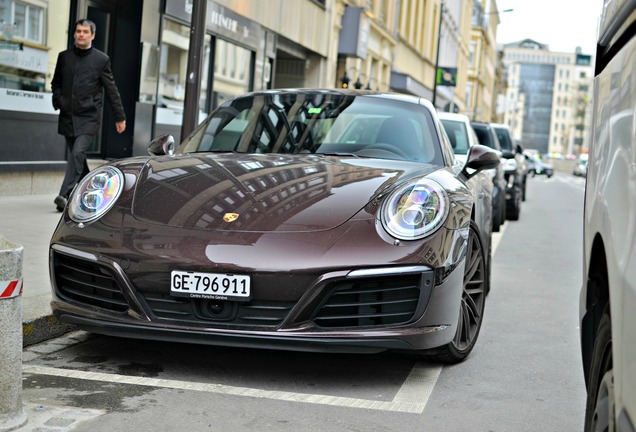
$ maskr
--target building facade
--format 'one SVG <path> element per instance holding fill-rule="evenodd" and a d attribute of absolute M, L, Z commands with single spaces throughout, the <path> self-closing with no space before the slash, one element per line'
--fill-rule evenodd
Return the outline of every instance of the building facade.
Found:
<path fill-rule="evenodd" d="M 474 0 L 473 4 L 472 25 L 469 62 L 467 96 L 468 105 L 466 114 L 470 116 L 472 120 L 490 122 L 494 121 L 496 109 L 495 81 L 497 56 L 496 37 L 496 30 L 500 20 L 499 13 L 494 0 Z"/>
<path fill-rule="evenodd" d="M 98 25 L 93 45 L 109 55 L 127 116 L 127 130 L 117 135 L 109 106 L 104 109 L 102 127 L 89 152 L 89 159 L 105 160 L 147 154 L 147 145 L 156 135 L 171 134 L 178 143 L 181 139 L 190 68 L 193 9 L 204 3 L 206 14 L 196 96 L 199 120 L 224 101 L 244 92 L 283 87 L 347 87 L 407 93 L 434 100 L 438 109 L 475 113 L 487 120 L 493 104 L 494 44 L 497 20 L 495 0 L 87 0 L 0 0 L 0 125 L 3 135 L 0 162 L 0 193 L 20 194 L 56 190 L 66 165 L 64 138 L 57 134 L 57 112 L 52 109 L 50 84 L 58 53 L 73 45 L 74 21 L 87 17 Z M 474 16 L 480 16 L 480 28 L 476 37 Z"/>
<path fill-rule="evenodd" d="M 505 76 L 507 89 L 504 105 L 504 120 L 512 129 L 514 135 L 522 141 L 525 148 L 535 149 L 542 154 L 550 154 L 557 157 L 565 155 L 578 154 L 586 149 L 590 122 L 590 108 L 589 91 L 593 78 L 592 56 L 579 51 L 568 53 L 550 51 L 548 46 L 533 40 L 527 39 L 503 46 L 503 61 L 506 71 Z"/>

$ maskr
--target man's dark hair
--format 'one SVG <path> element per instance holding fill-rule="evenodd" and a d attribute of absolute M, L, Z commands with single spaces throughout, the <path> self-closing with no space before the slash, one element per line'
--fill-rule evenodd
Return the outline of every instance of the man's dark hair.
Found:
<path fill-rule="evenodd" d="M 96 30 L 96 25 L 93 21 L 86 19 L 81 19 L 77 21 L 76 21 L 74 29 L 75 28 L 76 29 L 78 25 L 85 26 L 89 26 L 90 28 L 91 34 L 95 34 Z"/>

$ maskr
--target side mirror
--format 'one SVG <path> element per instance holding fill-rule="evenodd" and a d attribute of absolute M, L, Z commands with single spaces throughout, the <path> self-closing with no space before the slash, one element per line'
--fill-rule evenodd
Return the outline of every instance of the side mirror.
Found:
<path fill-rule="evenodd" d="M 175 144 L 174 139 L 172 135 L 161 135 L 151 141 L 148 147 L 148 153 L 152 156 L 173 155 L 175 150 Z"/>
<path fill-rule="evenodd" d="M 487 146 L 481 145 L 475 145 L 469 148 L 466 163 L 462 169 L 461 174 L 465 176 L 468 179 L 483 170 L 496 168 L 500 163 L 500 158 L 496 152 Z"/>

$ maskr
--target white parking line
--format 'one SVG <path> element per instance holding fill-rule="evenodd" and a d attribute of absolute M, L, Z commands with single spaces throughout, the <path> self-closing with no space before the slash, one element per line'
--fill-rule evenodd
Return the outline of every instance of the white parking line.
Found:
<path fill-rule="evenodd" d="M 495 255 L 496 250 L 501 239 L 506 229 L 508 223 L 504 223 L 500 228 L 500 232 L 494 232 L 492 233 L 491 242 L 491 257 L 494 257 Z"/>
<path fill-rule="evenodd" d="M 35 365 L 22 365 L 24 373 L 124 384 L 204 392 L 228 395 L 259 398 L 333 406 L 413 413 L 422 414 L 437 379 L 441 371 L 441 367 L 432 367 L 417 363 L 414 367 L 404 383 L 392 401 L 383 401 L 313 394 L 308 394 L 280 391 L 272 391 L 215 384 L 198 383 L 183 381 L 129 376 L 116 374 L 71 370 Z"/>

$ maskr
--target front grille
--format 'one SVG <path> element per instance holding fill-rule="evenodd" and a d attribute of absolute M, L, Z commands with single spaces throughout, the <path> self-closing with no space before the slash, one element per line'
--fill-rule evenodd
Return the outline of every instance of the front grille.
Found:
<path fill-rule="evenodd" d="M 54 274 L 56 286 L 60 297 L 73 303 L 95 307 L 113 312 L 124 313 L 130 307 L 110 270 L 96 263 L 72 257 L 55 252 L 54 259 Z"/>
<path fill-rule="evenodd" d="M 322 305 L 314 319 L 315 324 L 321 327 L 358 327 L 394 325 L 406 323 L 412 320 L 417 309 L 420 296 L 420 286 L 421 274 L 386 277 L 351 281 L 347 280 L 333 283 L 332 293 Z"/>
<path fill-rule="evenodd" d="M 143 293 L 145 300 L 154 315 L 160 319 L 184 323 L 208 325 L 213 321 L 215 326 L 249 326 L 278 327 L 283 321 L 293 306 L 295 302 L 288 302 L 257 300 L 252 300 L 248 302 L 217 302 L 209 300 L 182 298 L 153 293 Z M 212 303 L 222 303 L 224 308 L 217 316 L 207 306 Z"/>

